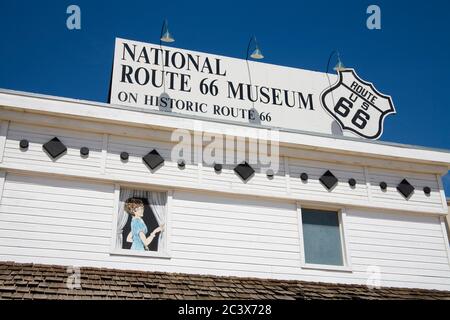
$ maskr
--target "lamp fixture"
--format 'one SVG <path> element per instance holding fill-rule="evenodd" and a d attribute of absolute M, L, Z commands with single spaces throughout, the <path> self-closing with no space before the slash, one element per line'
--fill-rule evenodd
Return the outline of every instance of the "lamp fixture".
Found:
<path fill-rule="evenodd" d="M 337 53 L 337 57 L 338 61 L 334 68 L 332 69 L 335 70 L 337 72 L 338 72 L 345 69 L 345 67 L 340 58 L 340 55 L 338 51 Z"/>
<path fill-rule="evenodd" d="M 337 63 L 333 69 L 336 73 L 345 69 L 346 69 L 340 57 L 340 53 L 336 50 L 333 50 L 330 55 L 328 61 L 327 66 L 326 73 L 328 73 L 330 66 L 331 59 L 332 59 L 335 54 L 337 57 L 338 62 Z"/>
<path fill-rule="evenodd" d="M 170 43 L 175 41 L 175 40 L 169 31 L 167 19 L 165 19 L 163 23 L 161 31 L 160 40 L 163 42 Z"/>
<path fill-rule="evenodd" d="M 252 59 L 259 60 L 264 58 L 264 56 L 261 51 L 259 47 L 258 43 L 255 36 L 252 36 L 249 41 L 248 45 L 247 50 L 246 60 L 248 60 L 250 48 L 253 41 L 255 44 L 255 49 L 250 56 Z"/>

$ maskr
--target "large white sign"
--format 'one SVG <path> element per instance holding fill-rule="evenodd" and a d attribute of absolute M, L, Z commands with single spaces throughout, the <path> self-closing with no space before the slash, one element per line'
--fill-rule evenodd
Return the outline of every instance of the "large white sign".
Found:
<path fill-rule="evenodd" d="M 348 130 L 339 119 L 333 118 L 334 106 L 330 110 L 322 105 L 321 94 L 339 79 L 335 75 L 292 68 L 186 50 L 117 38 L 115 46 L 113 74 L 111 88 L 110 102 L 114 104 L 140 107 L 195 116 L 275 127 L 331 134 L 350 135 L 358 134 L 357 130 Z"/>

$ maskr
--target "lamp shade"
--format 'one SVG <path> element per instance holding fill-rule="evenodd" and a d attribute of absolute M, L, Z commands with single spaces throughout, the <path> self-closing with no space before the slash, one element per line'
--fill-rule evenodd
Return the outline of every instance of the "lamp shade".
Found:
<path fill-rule="evenodd" d="M 256 47 L 256 48 L 250 56 L 251 58 L 256 59 L 263 59 L 264 57 L 260 49 L 258 48 L 260 47 Z"/>
<path fill-rule="evenodd" d="M 168 24 L 167 20 L 165 19 L 162 27 L 160 41 L 168 43 L 176 41 L 169 31 Z"/>
<path fill-rule="evenodd" d="M 345 67 L 343 63 L 342 64 L 341 60 L 338 60 L 338 62 L 334 68 L 332 69 L 335 70 L 337 72 L 345 69 Z"/>
<path fill-rule="evenodd" d="M 171 43 L 169 42 L 174 42 L 175 40 L 171 34 L 170 33 L 168 29 L 166 29 L 166 30 L 163 34 L 160 39 L 162 40 L 160 41 Z"/>

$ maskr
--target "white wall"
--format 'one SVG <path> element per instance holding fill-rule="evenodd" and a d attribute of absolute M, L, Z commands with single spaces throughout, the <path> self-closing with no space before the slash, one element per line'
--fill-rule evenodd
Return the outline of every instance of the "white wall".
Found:
<path fill-rule="evenodd" d="M 336 155 L 308 151 L 304 153 L 311 157 L 317 156 L 317 160 L 300 158 L 302 150 L 284 150 L 280 157 L 280 169 L 272 180 L 267 178 L 263 169 L 255 165 L 256 174 L 244 184 L 233 170 L 234 165 L 225 164 L 221 174 L 216 174 L 211 166 L 200 164 L 187 164 L 184 170 L 177 169 L 177 158 L 172 159 L 171 151 L 175 143 L 170 141 L 162 141 L 155 138 L 165 135 L 155 130 L 144 131 L 147 138 L 135 138 L 119 135 L 105 134 L 26 124 L 10 121 L 4 138 L 4 150 L 0 147 L 0 169 L 44 172 L 50 174 L 56 173 L 77 177 L 94 178 L 104 180 L 156 185 L 167 188 L 185 188 L 234 194 L 258 195 L 290 201 L 313 201 L 373 208 L 378 208 L 442 214 L 448 211 L 444 194 L 439 182 L 440 177 L 432 173 L 422 173 L 411 170 L 393 170 L 353 164 L 352 161 L 361 160 L 350 156 L 342 156 L 348 164 L 335 161 Z M 53 161 L 42 149 L 42 145 L 55 136 L 59 137 L 68 149 L 67 154 Z M 166 160 L 164 165 L 152 174 L 141 158 L 155 147 Z M 339 179 L 338 185 L 331 191 L 326 190 L 317 179 L 327 170 L 331 170 Z M 407 201 L 396 189 L 396 185 L 405 177 L 417 189 Z M 20 150 L 18 142 L 22 139 L 29 140 L 30 145 L 27 151 Z M 82 160 L 79 150 L 83 145 L 90 149 L 89 157 Z M 120 154 L 123 150 L 130 154 L 128 162 L 120 161 Z M 299 177 L 302 172 L 309 173 L 309 183 L 303 183 Z M 378 187 L 381 181 L 388 183 L 388 189 L 385 193 Z M 422 190 L 425 185 L 431 187 L 431 196 L 426 196 Z M 354 189 L 347 184 L 350 178 L 356 179 L 357 184 Z M 405 168 L 415 168 L 411 163 L 405 163 Z M 367 163 L 373 163 L 373 159 L 368 159 Z M 2 129 L 9 122 L 4 121 Z"/>
<path fill-rule="evenodd" d="M 114 202 L 114 185 L 89 182 L 80 180 L 6 173 L 0 207 L 0 259 L 27 262 L 121 268 L 130 269 L 242 276 L 366 284 L 366 266 L 375 265 L 381 269 L 381 286 L 413 287 L 450 290 L 450 268 L 447 254 L 448 246 L 439 216 L 348 209 L 344 223 L 353 272 L 302 269 L 300 265 L 302 251 L 299 244 L 296 202 L 268 200 L 247 196 L 227 196 L 216 193 L 175 191 L 171 208 L 171 259 L 112 255 L 110 251 Z"/>

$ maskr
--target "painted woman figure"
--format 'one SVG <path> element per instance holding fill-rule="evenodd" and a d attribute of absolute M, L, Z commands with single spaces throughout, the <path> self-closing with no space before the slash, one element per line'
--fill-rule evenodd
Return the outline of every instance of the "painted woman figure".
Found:
<path fill-rule="evenodd" d="M 148 230 L 146 224 L 142 218 L 144 214 L 144 204 L 142 200 L 137 198 L 130 198 L 126 200 L 124 206 L 124 210 L 132 216 L 131 226 L 131 230 L 127 237 L 127 241 L 132 243 L 131 249 L 140 251 L 149 250 L 148 246 L 152 241 L 157 233 L 163 231 L 163 226 L 160 226 L 152 231 L 149 237 L 146 236 Z"/>

